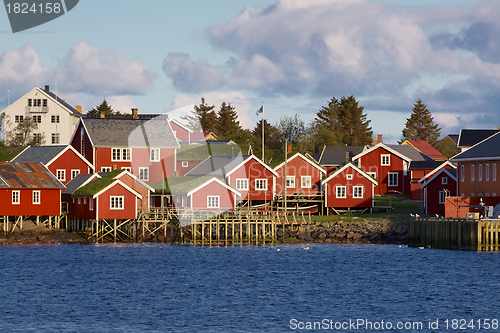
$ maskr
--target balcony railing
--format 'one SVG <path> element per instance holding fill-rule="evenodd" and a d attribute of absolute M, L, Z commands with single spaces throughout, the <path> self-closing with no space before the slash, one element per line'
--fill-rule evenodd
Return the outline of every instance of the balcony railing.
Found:
<path fill-rule="evenodd" d="M 26 112 L 29 113 L 46 113 L 49 111 L 49 107 L 47 106 L 35 106 L 37 107 L 31 106 L 26 106 Z"/>

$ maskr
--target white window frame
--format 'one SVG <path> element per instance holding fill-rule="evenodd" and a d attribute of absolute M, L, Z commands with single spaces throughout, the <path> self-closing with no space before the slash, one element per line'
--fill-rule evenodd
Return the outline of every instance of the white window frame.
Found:
<path fill-rule="evenodd" d="M 150 162 L 159 162 L 160 160 L 160 148 L 150 148 Z"/>
<path fill-rule="evenodd" d="M 353 174 L 347 174 L 346 177 L 347 180 L 353 180 Z"/>
<path fill-rule="evenodd" d="M 398 172 L 388 172 L 387 176 L 388 178 L 388 186 L 393 187 L 397 187 L 399 183 L 399 176 Z M 395 183 L 393 182 L 391 182 L 391 175 L 394 176 L 395 176 Z"/>
<path fill-rule="evenodd" d="M 448 178 L 446 177 L 442 177 L 441 180 L 441 184 L 448 184 Z"/>
<path fill-rule="evenodd" d="M 41 191 L 39 190 L 36 190 L 32 191 L 32 201 L 34 205 L 38 205 L 41 204 Z"/>
<path fill-rule="evenodd" d="M 248 178 L 237 178 L 236 181 L 236 189 L 239 190 L 248 190 L 248 185 L 249 183 Z"/>
<path fill-rule="evenodd" d="M 51 123 L 60 123 L 60 119 L 59 115 L 51 115 Z"/>
<path fill-rule="evenodd" d="M 485 181 L 489 181 L 490 179 L 490 174 L 489 176 L 490 171 L 490 167 L 488 166 L 491 166 L 487 163 L 485 166 Z"/>
<path fill-rule="evenodd" d="M 144 181 L 149 181 L 149 167 L 139 167 L 138 172 L 139 173 L 138 178 Z"/>
<path fill-rule="evenodd" d="M 449 191 L 441 190 L 439 192 L 439 204 L 444 204 L 445 202 L 446 197 L 448 197 Z"/>
<path fill-rule="evenodd" d="M 56 172 L 56 178 L 60 181 L 66 181 L 66 170 L 64 169 L 57 169 Z"/>
<path fill-rule="evenodd" d="M 110 210 L 124 210 L 124 196 L 110 196 Z"/>
<path fill-rule="evenodd" d="M 346 195 L 347 191 L 346 186 L 336 186 L 336 198 L 344 198 L 348 197 Z"/>
<path fill-rule="evenodd" d="M 21 204 L 20 203 L 20 191 L 18 190 L 13 190 L 12 193 L 12 204 L 15 205 Z"/>
<path fill-rule="evenodd" d="M 268 179 L 264 179 L 266 178 L 262 179 L 255 179 L 255 190 L 260 191 L 267 191 L 268 187 Z"/>
<path fill-rule="evenodd" d="M 220 196 L 216 195 L 208 195 L 207 198 L 207 208 L 220 208 Z"/>
<path fill-rule="evenodd" d="M 182 161 L 182 167 L 184 168 L 189 167 L 189 165 L 188 161 Z"/>
<path fill-rule="evenodd" d="M 108 173 L 112 171 L 112 167 L 101 167 L 101 172 L 104 173 Z"/>
<path fill-rule="evenodd" d="M 474 182 L 475 180 L 475 166 L 473 163 L 471 166 L 471 182 Z"/>
<path fill-rule="evenodd" d="M 80 172 L 80 169 L 71 169 L 71 179 L 73 179 L 80 174 L 81 170 Z"/>
<path fill-rule="evenodd" d="M 111 161 L 131 161 L 132 159 L 131 154 L 132 156 L 132 152 L 130 148 L 112 148 L 111 151 Z"/>
<path fill-rule="evenodd" d="M 388 154 L 382 154 L 380 155 L 381 161 L 380 160 L 381 166 L 388 166 L 392 165 L 390 163 L 390 156 L 392 155 Z"/>
<path fill-rule="evenodd" d="M 54 144 L 59 144 L 60 142 L 60 134 L 58 133 L 51 133 L 51 143 Z"/>
<path fill-rule="evenodd" d="M 94 202 L 92 198 L 89 198 L 89 211 L 93 211 L 94 209 Z"/>
<path fill-rule="evenodd" d="M 311 176 L 301 176 L 301 188 L 311 188 L 312 186 Z"/>
<path fill-rule="evenodd" d="M 15 123 L 23 123 L 24 120 L 24 116 L 22 115 L 15 115 Z"/>
<path fill-rule="evenodd" d="M 497 179 L 497 164 L 495 163 L 493 163 L 492 168 L 492 181 L 496 181 Z"/>
<path fill-rule="evenodd" d="M 464 182 L 465 180 L 465 167 L 462 163 L 460 170 L 461 168 L 461 182 Z"/>
<path fill-rule="evenodd" d="M 353 186 L 353 198 L 363 198 L 364 192 L 364 187 L 362 186 Z"/>
<path fill-rule="evenodd" d="M 295 188 L 295 178 L 297 177 L 293 176 L 286 176 L 286 182 L 285 180 L 286 188 Z"/>
<path fill-rule="evenodd" d="M 367 174 L 375 179 L 377 179 L 376 174 L 376 172 L 366 172 Z"/>
<path fill-rule="evenodd" d="M 483 180 L 482 169 L 482 164 L 479 164 L 478 167 L 478 181 L 482 181 Z"/>
<path fill-rule="evenodd" d="M 131 167 L 121 167 L 121 170 L 125 170 L 126 171 L 131 172 Z"/>

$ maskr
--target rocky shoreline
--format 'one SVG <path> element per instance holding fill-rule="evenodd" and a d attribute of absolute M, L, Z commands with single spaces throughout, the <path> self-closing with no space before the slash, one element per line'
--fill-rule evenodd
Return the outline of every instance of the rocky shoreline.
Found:
<path fill-rule="evenodd" d="M 28 220 L 23 222 L 23 230 L 16 229 L 14 232 L 5 234 L 0 234 L 0 244 L 58 244 L 81 243 L 88 243 L 87 240 L 77 233 L 68 231 L 63 229 L 51 229 L 41 225 L 38 226 L 31 221 Z"/>

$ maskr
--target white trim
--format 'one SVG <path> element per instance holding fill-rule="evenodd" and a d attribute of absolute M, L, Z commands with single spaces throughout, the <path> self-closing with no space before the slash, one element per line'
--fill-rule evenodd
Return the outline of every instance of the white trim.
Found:
<path fill-rule="evenodd" d="M 444 172 L 445 173 L 452 179 L 456 182 L 458 183 L 457 181 L 457 177 L 453 176 L 448 170 L 448 169 L 443 168 L 441 169 L 440 169 L 438 173 L 437 173 L 431 178 L 427 181 L 421 186 L 422 190 L 424 188 L 435 179 L 442 173 Z"/>
<path fill-rule="evenodd" d="M 61 181 L 66 181 L 66 169 L 56 169 L 56 175 L 55 175 L 58 180 Z M 61 172 L 63 176 L 62 179 L 59 179 L 59 172 Z"/>
<path fill-rule="evenodd" d="M 305 175 L 307 176 L 301 176 L 301 187 L 299 188 L 312 188 L 312 177 L 309 175 Z M 304 179 L 308 180 L 308 185 L 307 183 L 305 187 L 304 185 Z"/>
<path fill-rule="evenodd" d="M 79 169 L 71 169 L 70 171 L 71 173 L 70 178 L 71 176 L 71 180 L 73 179 L 81 173 L 81 170 Z M 75 176 L 73 176 L 74 172 L 77 172 Z"/>
<path fill-rule="evenodd" d="M 236 178 L 235 181 L 235 188 L 239 191 L 248 191 L 249 189 L 249 178 Z M 238 185 L 238 181 L 246 181 L 246 188 L 239 188 Z M 230 183 L 230 179 L 228 182 Z"/>
<path fill-rule="evenodd" d="M 395 171 L 396 172 L 389 172 L 387 173 L 388 179 L 387 186 L 390 187 L 398 187 L 399 185 L 399 172 Z M 396 177 L 396 184 L 391 185 L 390 176 L 391 175 L 395 175 Z"/>
<path fill-rule="evenodd" d="M 419 179 L 418 183 L 422 183 L 424 182 L 435 173 L 439 171 L 440 169 L 445 167 L 446 166 L 451 166 L 453 169 L 457 169 L 457 166 L 453 164 L 450 161 L 446 161 L 444 162 L 429 173 L 420 179 Z"/>
<path fill-rule="evenodd" d="M 205 186 L 214 181 L 236 194 L 236 195 L 241 196 L 241 193 L 237 190 L 227 184 L 223 182 L 219 179 L 215 177 L 212 177 L 212 178 L 203 183 L 186 194 L 189 196 L 196 192 Z"/>
<path fill-rule="evenodd" d="M 40 205 L 41 203 L 41 191 L 39 190 L 33 190 L 32 193 L 32 204 L 35 205 Z M 35 201 L 35 193 L 39 194 L 38 195 L 37 197 L 38 201 Z"/>
<path fill-rule="evenodd" d="M 380 166 L 391 166 L 391 154 L 380 154 Z M 387 163 L 384 163 L 385 158 L 387 158 Z"/>
<path fill-rule="evenodd" d="M 143 181 L 133 174 L 127 170 L 122 169 L 122 172 L 120 173 L 112 179 L 118 179 L 122 177 L 123 175 L 127 175 L 129 176 L 133 179 L 138 182 L 144 187 L 148 189 L 149 191 L 154 192 L 155 190 L 153 187 Z"/>
<path fill-rule="evenodd" d="M 315 163 L 311 160 L 307 158 L 303 155 L 301 153 L 297 152 L 297 153 L 293 155 L 293 156 L 287 159 L 287 162 L 289 162 L 293 160 L 294 158 L 299 157 L 306 161 L 306 162 L 310 164 L 319 170 L 321 173 L 326 174 L 326 170 L 322 167 L 316 163 Z M 275 171 L 285 166 L 285 162 L 283 162 L 276 167 L 272 170 L 276 170 Z"/>
<path fill-rule="evenodd" d="M 12 205 L 20 205 L 21 198 L 20 197 L 20 190 L 12 190 L 11 195 L 11 199 Z M 17 196 L 17 201 L 14 201 L 14 193 L 18 194 L 17 195 L 16 198 Z"/>
<path fill-rule="evenodd" d="M 347 198 L 347 186 L 343 185 L 339 185 L 335 186 L 335 198 L 339 199 L 343 199 Z M 343 196 L 338 196 L 339 192 L 338 193 L 339 189 L 343 189 Z"/>
<path fill-rule="evenodd" d="M 459 159 L 461 158 L 455 158 L 457 157 L 469 150 L 475 147 L 485 141 L 490 139 L 494 136 L 500 134 L 500 131 L 497 131 L 496 133 L 486 138 L 472 146 L 471 146 L 466 150 L 459 153 L 451 158 L 450 159 L 450 160 L 462 162 L 460 161 L 472 161 L 491 160 L 500 159 L 500 156 L 483 157 L 477 158 L 465 158 Z M 460 142 L 462 132 L 461 128 L 457 143 L 457 147 L 467 147 L 465 146 L 458 146 L 458 142 Z"/>
<path fill-rule="evenodd" d="M 285 187 L 288 188 L 295 188 L 295 186 L 296 176 L 294 175 L 287 175 L 285 181 Z M 293 183 L 293 185 L 288 185 L 288 182 L 290 178 L 290 183 L 294 182 Z"/>
<path fill-rule="evenodd" d="M 150 177 L 150 172 L 149 167 L 139 167 L 138 170 L 138 179 L 139 179 L 143 181 L 149 181 Z M 147 170 L 147 178 L 141 178 L 140 176 L 141 174 L 141 170 Z"/>
<path fill-rule="evenodd" d="M 381 148 L 393 154 L 406 161 L 410 162 L 413 161 L 406 156 L 396 151 L 382 143 L 380 143 L 368 149 L 353 157 L 352 160 L 353 162 L 357 160 L 363 156 L 377 149 L 377 148 Z"/>
<path fill-rule="evenodd" d="M 254 181 L 254 190 L 257 191 L 268 191 L 268 186 L 269 186 L 267 178 L 255 178 Z M 257 188 L 257 182 L 259 181 L 264 181 L 265 187 L 266 188 Z"/>
<path fill-rule="evenodd" d="M 159 148 L 149 148 L 150 160 L 150 162 L 160 162 L 161 160 L 161 149 Z M 155 152 L 153 157 L 155 157 L 154 159 L 150 158 L 152 157 L 151 154 L 153 151 Z M 157 154 L 156 155 L 156 150 L 159 153 Z"/>
<path fill-rule="evenodd" d="M 207 208 L 220 208 L 221 204 L 220 206 L 220 195 L 207 195 Z M 210 206 L 210 199 L 212 198 L 217 198 L 217 205 L 215 206 Z"/>
<path fill-rule="evenodd" d="M 324 184 L 343 171 L 348 167 L 350 167 L 354 170 L 356 171 L 376 185 L 378 185 L 378 181 L 374 179 L 361 169 L 353 164 L 354 163 L 347 163 L 342 167 L 338 169 L 324 180 L 322 180 L 322 184 Z"/>
<path fill-rule="evenodd" d="M 125 208 L 125 197 L 123 196 L 110 196 L 110 204 L 109 209 L 112 210 L 124 210 Z M 115 201 L 115 206 L 116 206 L 117 202 L 119 204 L 121 203 L 121 207 L 114 207 L 113 206 L 113 199 L 117 199 L 120 201 L 116 202 Z"/>
<path fill-rule="evenodd" d="M 142 199 L 142 195 L 137 192 L 119 180 L 116 180 L 110 184 L 106 187 L 94 195 L 93 198 L 96 198 L 108 190 L 115 185 L 120 185 L 127 190 L 133 194 L 137 197 L 141 199 Z"/>
<path fill-rule="evenodd" d="M 353 186 L 353 198 L 358 199 L 363 199 L 364 197 L 364 186 L 360 185 L 355 185 L 357 186 Z M 356 188 L 361 189 L 361 196 L 356 196 Z"/>
<path fill-rule="evenodd" d="M 252 159 L 256 160 L 257 162 L 263 166 L 273 174 L 274 176 L 279 177 L 280 177 L 278 173 L 274 170 L 272 169 L 264 163 L 258 158 L 254 155 L 250 155 L 239 164 L 233 168 L 233 169 L 226 173 L 226 177 L 230 176 L 230 175 L 242 166 Z"/>
<path fill-rule="evenodd" d="M 169 117 L 169 122 L 173 122 L 180 127 L 190 133 L 192 133 L 194 132 L 185 125 L 181 123 L 178 120 L 174 119 L 170 119 Z"/>

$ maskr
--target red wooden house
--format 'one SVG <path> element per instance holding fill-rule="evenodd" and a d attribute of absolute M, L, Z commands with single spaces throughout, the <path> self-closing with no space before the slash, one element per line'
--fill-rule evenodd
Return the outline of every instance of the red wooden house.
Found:
<path fill-rule="evenodd" d="M 126 170 L 137 176 L 141 180 L 149 184 L 153 184 L 167 177 L 172 177 L 176 170 L 176 150 L 180 147 L 165 115 L 150 119 L 121 119 L 97 118 L 81 119 L 71 141 L 71 145 L 85 157 L 94 167 L 96 172 L 109 172 L 113 170 Z"/>
<path fill-rule="evenodd" d="M 12 159 L 12 162 L 42 162 L 62 184 L 66 185 L 68 182 L 79 174 L 86 174 L 93 173 L 93 165 L 74 148 L 70 145 L 62 145 L 56 146 L 30 146 L 23 150 L 22 152 Z"/>
<path fill-rule="evenodd" d="M 405 140 L 405 141 L 400 144 L 403 145 L 409 145 L 436 161 L 440 161 L 442 162 L 447 160 L 447 158 L 427 142 L 422 140 Z"/>
<path fill-rule="evenodd" d="M 423 183 L 422 188 L 424 192 L 424 205 L 426 214 L 437 214 L 443 216 L 445 215 L 445 202 L 447 197 L 456 196 L 456 169 L 449 169 L 442 167 L 431 176 Z"/>
<path fill-rule="evenodd" d="M 276 193 L 281 194 L 286 192 L 287 195 L 291 195 L 302 194 L 308 196 L 315 196 L 321 193 L 321 181 L 326 172 L 320 165 L 299 153 L 297 153 L 287 159 L 286 167 L 284 161 L 273 169 L 280 177 L 276 185 Z"/>
<path fill-rule="evenodd" d="M 138 206 L 138 199 L 141 201 L 142 197 L 138 192 L 126 185 L 120 180 L 108 177 L 94 179 L 78 189 L 74 192 L 70 204 L 70 217 L 76 219 L 84 219 L 88 220 L 93 219 L 97 220 L 102 219 L 116 219 L 121 220 L 137 218 Z"/>
<path fill-rule="evenodd" d="M 193 134 L 193 131 L 183 124 L 177 120 L 175 119 L 170 119 L 169 122 L 175 136 L 178 140 L 184 142 L 191 143 L 191 134 Z"/>
<path fill-rule="evenodd" d="M 317 160 L 321 167 L 326 171 L 327 175 L 331 174 L 333 172 L 338 168 L 348 162 L 352 161 L 353 157 L 361 153 L 367 149 L 365 146 L 324 146 L 322 151 Z"/>
<path fill-rule="evenodd" d="M 268 201 L 273 200 L 276 192 L 276 179 L 279 175 L 272 169 L 254 155 L 238 155 L 234 156 L 210 156 L 196 167 L 186 174 L 186 176 L 213 176 L 218 178 L 237 190 L 241 193 L 241 200 L 258 201 Z"/>
<path fill-rule="evenodd" d="M 338 169 L 322 181 L 325 197 L 325 207 L 340 208 L 365 208 L 374 207 L 374 190 L 379 182 L 354 164 L 349 162 Z"/>
<path fill-rule="evenodd" d="M 61 215 L 61 191 L 65 188 L 42 163 L 20 162 L 0 162 L 0 216 L 57 216 Z"/>
<path fill-rule="evenodd" d="M 388 145 L 380 143 L 372 147 L 353 157 L 353 161 L 357 162 L 358 166 L 374 178 L 378 180 L 378 185 L 375 189 L 375 194 L 401 193 L 406 194 L 411 194 L 410 182 L 411 178 L 409 174 L 410 164 L 414 161 L 431 161 L 433 160 L 409 145 Z"/>

